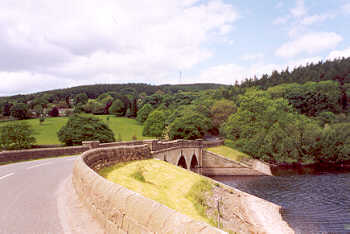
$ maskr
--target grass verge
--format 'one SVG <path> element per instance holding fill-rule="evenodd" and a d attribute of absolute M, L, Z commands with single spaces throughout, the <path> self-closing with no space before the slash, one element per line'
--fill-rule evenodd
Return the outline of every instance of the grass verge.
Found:
<path fill-rule="evenodd" d="M 205 203 L 205 196 L 211 193 L 213 186 L 212 182 L 204 177 L 160 160 L 152 159 L 115 164 L 114 166 L 102 169 L 99 173 L 104 177 L 109 180 L 141 194 L 146 197 L 150 198 L 167 206 L 194 219 L 206 222 L 214 226 L 216 225 L 215 221 L 209 218 L 206 213 L 207 206 Z"/>
<path fill-rule="evenodd" d="M 250 156 L 246 154 L 236 150 L 230 147 L 226 146 L 223 145 L 223 146 L 212 147 L 207 149 L 209 151 L 227 158 L 238 162 L 244 159 L 248 159 L 251 158 Z"/>

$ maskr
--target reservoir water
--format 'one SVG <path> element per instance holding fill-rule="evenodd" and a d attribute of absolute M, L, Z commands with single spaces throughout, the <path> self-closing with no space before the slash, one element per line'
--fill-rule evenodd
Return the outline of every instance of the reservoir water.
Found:
<path fill-rule="evenodd" d="M 212 178 L 233 187 L 279 205 L 282 207 L 281 212 L 283 219 L 298 233 L 350 233 L 350 172 L 341 172 L 313 171 L 313 174 L 287 173 L 276 172 L 280 176 L 216 176 Z"/>

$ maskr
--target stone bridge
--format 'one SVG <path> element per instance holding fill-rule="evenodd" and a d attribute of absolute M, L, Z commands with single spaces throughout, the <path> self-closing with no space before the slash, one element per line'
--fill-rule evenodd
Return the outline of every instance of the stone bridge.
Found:
<path fill-rule="evenodd" d="M 224 144 L 224 139 L 218 139 L 214 141 L 205 141 L 201 140 L 191 141 L 180 140 L 163 142 L 161 141 L 145 141 L 145 143 L 149 145 L 153 157 L 170 163 L 174 165 L 179 166 L 197 173 L 205 175 L 271 175 L 270 166 L 257 160 L 251 159 L 240 162 L 234 161 L 219 155 L 206 151 L 206 148 L 222 145 Z"/>

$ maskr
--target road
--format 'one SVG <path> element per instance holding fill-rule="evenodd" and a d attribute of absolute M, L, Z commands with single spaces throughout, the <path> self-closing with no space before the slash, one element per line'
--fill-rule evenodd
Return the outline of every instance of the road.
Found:
<path fill-rule="evenodd" d="M 72 172 L 74 161 L 76 156 L 66 157 L 38 160 L 0 166 L 0 233 L 12 234 L 21 233 L 19 234 L 63 233 L 63 229 L 61 226 L 57 206 L 57 193 L 59 186 Z"/>

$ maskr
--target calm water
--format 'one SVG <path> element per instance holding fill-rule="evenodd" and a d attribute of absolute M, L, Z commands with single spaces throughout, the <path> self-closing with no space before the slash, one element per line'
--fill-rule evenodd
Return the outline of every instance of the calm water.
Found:
<path fill-rule="evenodd" d="M 247 176 L 236 177 L 230 176 L 217 176 L 212 178 L 251 194 L 282 206 L 281 212 L 283 217 L 297 233 L 350 233 L 350 173 L 330 173 L 323 172 L 316 174 L 301 175 L 267 176 L 258 177 L 254 176 Z"/>

